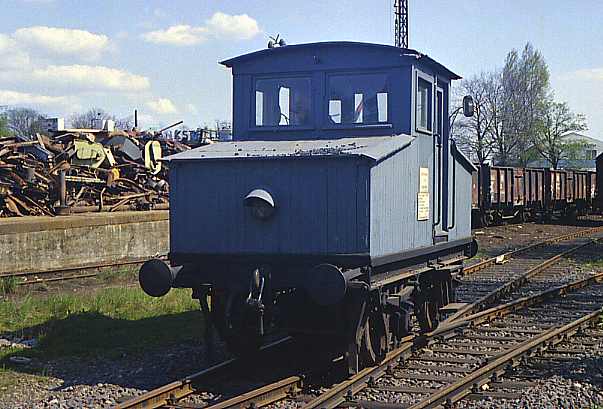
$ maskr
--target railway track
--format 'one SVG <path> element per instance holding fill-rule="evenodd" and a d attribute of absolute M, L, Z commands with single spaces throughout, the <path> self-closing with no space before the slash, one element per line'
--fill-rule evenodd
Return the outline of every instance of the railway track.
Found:
<path fill-rule="evenodd" d="M 463 318 L 400 347 L 391 353 L 381 365 L 366 369 L 357 375 L 337 385 L 303 406 L 304 409 L 346 407 L 379 408 L 418 408 L 451 407 L 456 402 L 471 395 L 473 399 L 499 398 L 510 399 L 521 397 L 523 385 L 499 380 L 504 373 L 521 364 L 522 360 L 545 351 L 554 352 L 555 346 L 568 341 L 576 334 L 582 335 L 586 332 L 603 337 L 603 331 L 592 329 L 598 323 L 602 313 L 603 301 L 603 272 L 529 297 L 524 297 Z"/>
<path fill-rule="evenodd" d="M 601 232 L 603 228 L 592 228 L 550 239 L 480 262 L 463 275 L 461 285 L 468 289 L 462 295 L 463 304 L 443 322 L 437 330 L 423 336 L 410 336 L 386 357 L 381 365 L 366 369 L 315 398 L 316 393 L 308 393 L 307 377 L 303 374 L 285 377 L 212 404 L 204 403 L 206 408 L 263 407 L 280 401 L 279 405 L 313 408 L 321 408 L 342 406 L 386 408 L 388 399 L 394 399 L 396 407 L 435 407 L 443 402 L 451 403 L 469 395 L 473 398 L 504 396 L 517 396 L 518 392 L 511 388 L 513 382 L 497 383 L 496 378 L 520 363 L 522 358 L 533 355 L 534 351 L 549 350 L 558 342 L 567 342 L 578 330 L 597 322 L 603 302 L 603 273 L 579 272 L 567 276 L 567 271 L 575 267 L 567 257 L 579 254 L 586 259 L 598 255 L 597 250 L 590 248 L 594 241 L 591 235 Z M 201 407 L 186 403 L 179 403 L 181 394 L 169 392 L 170 387 L 165 386 L 117 407 L 121 408 L 182 407 Z M 172 387 L 185 388 L 187 396 L 204 392 L 204 379 L 215 376 L 209 370 L 174 383 Z M 600 300 L 600 304 L 583 306 L 584 300 L 572 304 L 558 297 L 569 292 L 577 300 L 584 297 L 578 290 L 593 291 L 591 295 Z M 368 396 L 383 395 L 385 400 L 370 401 L 361 391 L 372 391 Z M 580 304 L 581 316 L 565 311 Z M 544 314 L 556 310 L 564 312 L 544 320 Z M 542 322 L 530 322 L 531 315 L 539 313 Z M 479 389 L 487 384 L 489 392 Z M 428 355 L 438 358 L 430 362 Z"/>
<path fill-rule="evenodd" d="M 137 259 L 123 260 L 113 262 L 89 264 L 77 267 L 35 271 L 28 271 L 13 273 L 0 274 L 0 280 L 16 280 L 16 285 L 21 286 L 29 286 L 35 284 L 39 284 L 73 280 L 92 278 L 99 276 L 99 271 L 104 269 L 122 267 L 128 266 L 133 268 L 147 261 L 150 258 L 135 258 Z M 167 255 L 163 255 L 158 258 L 167 259 Z"/>

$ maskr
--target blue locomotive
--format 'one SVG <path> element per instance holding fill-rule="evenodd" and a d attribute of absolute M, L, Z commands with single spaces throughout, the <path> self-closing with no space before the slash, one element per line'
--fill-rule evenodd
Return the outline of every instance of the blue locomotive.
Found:
<path fill-rule="evenodd" d="M 139 277 L 142 288 L 150 295 L 162 296 L 172 287 L 190 288 L 231 350 L 241 353 L 258 347 L 265 335 L 278 331 L 330 340 L 345 351 L 351 372 L 382 359 L 389 349 L 412 331 L 410 316 L 415 315 L 421 332 L 435 329 L 442 307 L 455 301 L 455 276 L 462 268 L 462 262 L 478 250 L 471 236 L 471 179 L 474 166 L 449 140 L 450 81 L 461 78 L 425 54 L 413 50 L 375 44 L 350 42 L 325 42 L 269 48 L 223 61 L 233 71 L 233 141 L 200 147 L 170 157 L 170 265 L 154 259 L 142 266 Z M 465 115 L 472 115 L 472 101 L 465 99 Z"/>

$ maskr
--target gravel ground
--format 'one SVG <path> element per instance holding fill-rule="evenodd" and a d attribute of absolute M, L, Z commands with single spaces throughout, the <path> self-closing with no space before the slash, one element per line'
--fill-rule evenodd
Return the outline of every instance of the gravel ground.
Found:
<path fill-rule="evenodd" d="M 574 232 L 585 228 L 597 226 L 603 224 L 603 218 L 593 216 L 591 221 L 578 223 L 574 225 L 552 224 L 548 225 L 532 223 L 520 224 L 512 224 L 479 229 L 474 229 L 472 232 L 478 242 L 479 248 L 479 252 L 477 257 L 490 257 L 550 238 Z"/>
<path fill-rule="evenodd" d="M 114 406 L 120 400 L 141 394 L 145 391 L 198 371 L 217 361 L 224 359 L 226 355 L 220 346 L 210 360 L 201 344 L 183 344 L 141 353 L 134 356 L 123 356 L 111 359 L 73 357 L 55 360 L 36 359 L 28 363 L 12 365 L 5 370 L 0 370 L 0 408 L 106 408 Z M 547 238 L 569 233 L 585 227 L 556 225 L 525 224 L 501 226 L 474 230 L 483 256 L 491 256 Z M 588 400 L 581 400 L 581 396 L 594 397 L 593 402 L 601 402 L 603 399 L 594 386 L 569 380 L 558 374 L 538 382 L 539 386 L 529 394 L 535 397 L 531 402 L 552 402 L 553 397 L 543 400 L 546 395 L 568 398 L 584 407 Z M 0 340 L 0 348 L 8 348 L 18 340 Z M 554 406 L 519 406 L 517 402 L 504 406 L 490 406 L 495 407 L 560 407 Z M 83 283 L 70 283 L 65 286 L 68 290 Z M 484 407 L 475 402 L 476 406 L 462 406 L 467 407 Z"/>
<path fill-rule="evenodd" d="M 13 382 L 0 391 L 0 408 L 108 408 L 114 406 L 118 401 L 142 394 L 146 391 L 193 373 L 227 357 L 219 345 L 210 360 L 202 345 L 185 344 L 147 352 L 142 355 L 129 356 L 123 355 L 115 359 L 83 359 L 73 358 L 47 361 L 33 360 L 27 364 L 13 367 L 15 371 L 0 372 L 0 376 L 8 376 Z M 29 375 L 30 372 L 40 373 L 40 368 L 45 377 Z"/>
<path fill-rule="evenodd" d="M 603 404 L 603 393 L 600 388 L 594 385 L 586 383 L 582 383 L 560 376 L 553 376 L 549 378 L 536 381 L 537 385 L 529 388 L 523 391 L 521 399 L 514 400 L 496 399 L 488 399 L 475 401 L 465 400 L 458 403 L 453 407 L 456 409 L 484 409 L 488 408 L 497 409 L 541 409 L 555 409 L 568 408 L 584 409 L 593 408 L 599 405 Z"/>

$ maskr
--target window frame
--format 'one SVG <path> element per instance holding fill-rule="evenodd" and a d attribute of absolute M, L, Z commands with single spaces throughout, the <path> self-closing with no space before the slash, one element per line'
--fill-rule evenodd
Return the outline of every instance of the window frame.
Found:
<path fill-rule="evenodd" d="M 391 72 L 386 70 L 352 70 L 346 70 L 344 71 L 335 71 L 325 72 L 322 100 L 322 107 L 320 116 L 322 124 L 322 129 L 336 130 L 369 129 L 391 129 L 393 128 L 391 103 L 392 99 Z M 387 122 L 365 123 L 331 123 L 329 116 L 329 86 L 331 77 L 354 76 L 356 75 L 381 75 L 385 76 L 385 81 L 387 93 Z"/>
<path fill-rule="evenodd" d="M 250 114 L 249 123 L 249 131 L 285 131 L 310 130 L 315 129 L 315 111 L 314 78 L 311 72 L 304 72 L 302 73 L 284 73 L 281 75 L 278 73 L 274 73 L 258 75 L 252 75 L 251 78 L 249 114 Z M 309 81 L 309 105 L 308 109 L 309 115 L 309 121 L 307 125 L 274 125 L 268 126 L 262 125 L 258 126 L 256 123 L 256 82 L 259 80 L 286 80 L 288 79 L 304 79 Z"/>
<path fill-rule="evenodd" d="M 434 125 L 435 105 L 434 101 L 435 97 L 434 86 L 435 82 L 434 78 L 418 70 L 415 70 L 415 75 L 413 91 L 414 117 L 414 127 L 416 132 L 428 135 L 433 135 L 434 132 L 433 127 Z M 429 90 L 429 94 L 427 100 L 428 105 L 427 122 L 427 128 L 420 126 L 418 115 L 418 97 L 419 85 L 421 81 L 428 83 L 430 85 Z"/>
<path fill-rule="evenodd" d="M 445 115 L 444 117 L 445 99 L 444 90 L 441 86 L 437 86 L 434 100 L 435 102 L 435 114 L 436 134 L 440 134 L 438 135 L 442 138 L 445 131 L 444 123 Z M 441 108 L 438 99 L 439 95 L 441 95 Z M 439 112 L 439 117 L 437 116 Z"/>

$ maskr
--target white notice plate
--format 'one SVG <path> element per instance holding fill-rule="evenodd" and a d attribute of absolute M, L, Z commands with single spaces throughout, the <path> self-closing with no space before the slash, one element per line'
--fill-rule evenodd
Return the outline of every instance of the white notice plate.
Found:
<path fill-rule="evenodd" d="M 417 220 L 422 221 L 429 219 L 429 207 L 430 209 L 429 200 L 429 192 L 418 192 L 417 195 Z"/>

